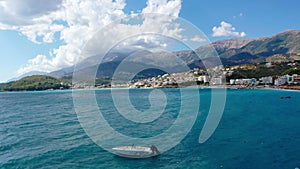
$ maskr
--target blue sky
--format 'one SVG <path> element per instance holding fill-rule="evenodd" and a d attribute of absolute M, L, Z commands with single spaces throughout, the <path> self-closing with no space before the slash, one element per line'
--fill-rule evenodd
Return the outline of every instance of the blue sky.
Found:
<path fill-rule="evenodd" d="M 0 3 L 0 41 L 1 51 L 0 74 L 0 82 L 4 82 L 11 78 L 30 71 L 51 71 L 74 64 L 77 59 L 78 49 L 87 41 L 89 37 L 82 33 L 87 30 L 91 34 L 101 27 L 121 17 L 123 17 L 131 13 L 147 12 L 159 12 L 170 15 L 182 17 L 195 25 L 206 34 L 210 41 L 233 38 L 255 38 L 263 36 L 270 36 L 274 34 L 282 32 L 288 29 L 300 29 L 300 19 L 297 8 L 300 6 L 300 1 L 296 0 L 285 1 L 281 0 L 232 0 L 228 1 L 218 0 L 125 0 L 98 0 L 94 1 L 84 0 L 82 4 L 77 4 L 73 1 L 67 0 L 53 0 L 45 3 L 43 0 L 2 0 Z M 96 22 L 99 26 L 91 24 Z"/>

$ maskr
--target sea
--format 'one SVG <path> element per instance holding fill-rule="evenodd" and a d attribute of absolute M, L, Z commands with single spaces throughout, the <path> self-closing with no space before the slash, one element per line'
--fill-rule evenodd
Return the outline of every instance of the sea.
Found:
<path fill-rule="evenodd" d="M 211 88 L 195 89 L 187 94 L 194 95 L 196 91 L 199 99 L 191 99 L 189 103 L 199 104 L 198 113 L 192 121 L 193 125 L 179 143 L 157 156 L 143 159 L 133 159 L 121 157 L 108 151 L 92 139 L 81 124 L 74 105 L 74 91 L 70 90 L 54 91 L 0 92 L 0 168 L 103 168 L 107 169 L 140 168 L 166 168 L 171 169 L 175 168 L 224 169 L 300 169 L 300 91 L 257 89 L 227 89 L 224 110 L 221 118 L 213 134 L 203 143 L 199 143 L 199 137 L 209 113 L 213 101 Z M 180 117 L 178 113 L 181 106 L 180 95 L 182 91 L 190 89 L 100 89 L 93 91 L 99 109 L 110 125 L 115 131 L 131 137 L 149 138 L 164 132 Z M 167 100 L 164 110 L 154 121 L 144 122 L 140 124 L 131 121 L 119 115 L 111 95 L 112 90 L 117 94 L 129 90 L 130 103 L 141 112 L 145 111 L 151 107 L 150 94 L 153 101 L 157 95 L 150 93 L 154 90 L 160 90 L 159 94 L 166 93 L 164 98 L 159 97 L 156 99 L 163 99 Z M 76 91 L 84 94 L 91 90 Z M 164 141 L 169 142 L 166 137 Z"/>

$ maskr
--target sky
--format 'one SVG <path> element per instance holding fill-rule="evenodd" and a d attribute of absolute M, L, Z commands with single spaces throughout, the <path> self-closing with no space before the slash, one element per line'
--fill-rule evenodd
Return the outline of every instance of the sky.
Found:
<path fill-rule="evenodd" d="M 296 0 L 285 1 L 283 0 L 232 0 L 228 1 L 220 0 L 53 0 L 49 1 L 41 0 L 0 0 L 0 55 L 1 59 L 0 66 L 0 82 L 5 82 L 10 79 L 32 71 L 49 72 L 73 65 L 84 58 L 80 57 L 81 50 L 90 38 L 100 29 L 113 22 L 119 19 L 133 14 L 160 13 L 174 17 L 179 17 L 184 19 L 194 25 L 204 33 L 210 41 L 215 41 L 223 39 L 238 38 L 256 38 L 264 36 L 270 36 L 291 29 L 300 30 L 300 20 L 298 9 L 300 5 L 300 1 Z M 169 28 L 161 24 L 161 28 L 169 29 L 165 31 L 180 36 L 180 30 Z M 145 42 L 162 46 L 163 44 L 156 43 L 157 39 L 141 39 Z M 151 26 L 155 20 L 149 20 L 148 23 L 142 23 L 141 28 Z M 136 30 L 137 26 L 126 26 L 124 31 L 129 31 Z M 190 39 L 196 41 L 202 41 L 198 36 Z M 135 43 L 140 42 L 141 38 L 138 38 Z"/>

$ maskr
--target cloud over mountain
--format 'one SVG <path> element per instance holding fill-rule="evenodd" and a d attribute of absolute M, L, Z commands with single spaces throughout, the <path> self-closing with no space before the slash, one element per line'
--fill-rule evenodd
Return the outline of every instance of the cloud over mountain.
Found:
<path fill-rule="evenodd" d="M 81 55 L 81 50 L 88 40 L 98 31 L 105 26 L 129 15 L 124 12 L 126 4 L 125 0 L 53 0 L 49 1 L 39 0 L 2 0 L 0 3 L 0 29 L 5 30 L 14 30 L 18 31 L 25 36 L 31 41 L 37 43 L 54 43 L 60 40 L 63 44 L 49 52 L 53 53 L 54 57 L 49 59 L 49 56 L 39 55 L 29 60 L 25 67 L 19 68 L 18 75 L 31 71 L 41 71 L 48 72 L 72 65 L 86 58 Z M 143 14 L 148 13 L 160 13 L 176 17 L 179 15 L 181 7 L 181 0 L 148 0 L 147 5 L 142 11 Z M 167 25 L 163 26 L 165 21 L 162 17 L 158 20 L 147 19 L 140 25 L 127 25 L 120 28 L 122 32 L 140 30 L 144 27 L 156 26 L 162 28 L 163 31 L 170 31 L 170 34 L 180 34 L 180 30 L 176 28 L 168 28 Z M 160 43 L 161 39 L 153 38 L 137 37 L 136 42 L 132 41 L 132 44 L 137 43 L 138 41 L 142 42 L 146 45 L 153 47 L 156 45 L 160 47 L 167 46 L 164 42 Z M 152 22 L 161 22 L 162 24 L 158 26 Z"/>
<path fill-rule="evenodd" d="M 244 32 L 240 32 L 236 31 L 236 28 L 231 24 L 224 21 L 221 22 L 219 27 L 215 26 L 212 29 L 213 33 L 212 36 L 216 37 L 225 36 L 229 36 L 242 37 L 246 36 L 246 33 Z"/>

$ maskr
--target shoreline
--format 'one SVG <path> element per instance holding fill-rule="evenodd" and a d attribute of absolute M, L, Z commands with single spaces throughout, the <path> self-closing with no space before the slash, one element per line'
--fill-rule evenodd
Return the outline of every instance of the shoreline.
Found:
<path fill-rule="evenodd" d="M 256 86 L 250 87 L 246 86 L 224 85 L 221 85 L 217 86 L 187 86 L 183 88 L 189 88 L 208 89 L 213 89 L 220 88 L 225 89 L 223 88 L 230 89 L 260 89 L 273 90 L 292 91 L 300 91 L 300 86 L 278 86 L 280 87 L 272 86 Z M 171 89 L 171 87 L 159 87 L 158 88 L 154 87 L 142 87 L 138 88 L 122 87 L 101 88 L 94 87 L 96 88 L 80 88 L 76 89 L 54 90 L 34 90 L 14 91 L 0 91 L 0 93 L 18 93 L 31 92 L 35 93 L 42 92 L 71 92 L 76 91 L 95 90 L 101 90 L 120 89 Z M 173 88 L 180 88 L 178 87 L 172 87 Z"/>

